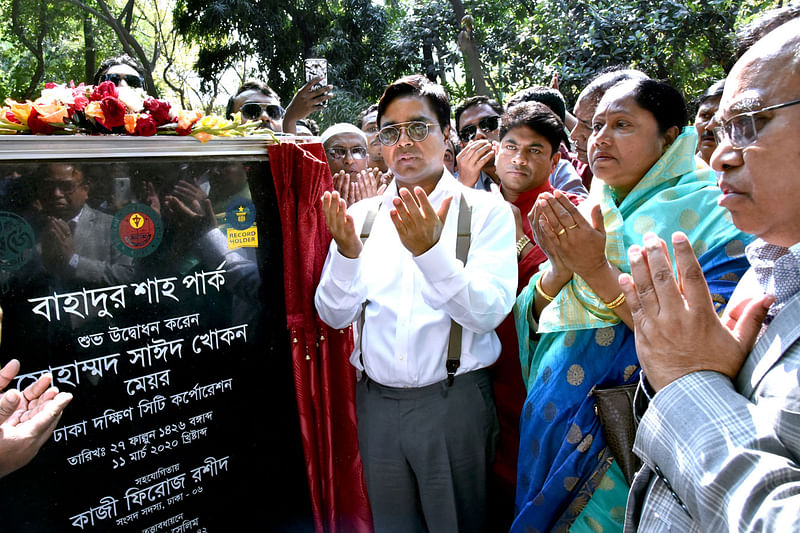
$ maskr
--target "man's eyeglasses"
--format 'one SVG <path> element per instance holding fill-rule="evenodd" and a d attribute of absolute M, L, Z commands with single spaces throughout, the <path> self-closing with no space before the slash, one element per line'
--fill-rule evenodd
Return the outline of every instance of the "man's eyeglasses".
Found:
<path fill-rule="evenodd" d="M 411 121 L 385 126 L 378 131 L 378 138 L 383 145 L 390 146 L 395 144 L 399 141 L 401 134 L 401 130 L 405 130 L 408 137 L 411 141 L 418 142 L 424 141 L 427 137 L 430 130 L 430 126 L 435 126 L 435 124 L 418 121 Z"/>
<path fill-rule="evenodd" d="M 727 120 L 721 121 L 722 125 L 713 128 L 714 138 L 719 145 L 727 138 L 734 149 L 742 149 L 754 143 L 758 138 L 758 131 L 763 124 L 757 125 L 755 116 L 765 112 L 795 105 L 800 103 L 800 99 L 771 106 L 758 110 L 738 114 Z"/>
<path fill-rule="evenodd" d="M 142 88 L 144 84 L 144 80 L 141 76 L 130 74 L 121 74 L 114 73 L 110 74 L 105 74 L 103 77 L 103 81 L 111 81 L 114 85 L 118 86 L 123 79 L 127 84 L 127 85 L 133 88 Z"/>
<path fill-rule="evenodd" d="M 459 138 L 465 143 L 467 143 L 474 139 L 477 134 L 477 129 L 478 127 L 484 132 L 491 132 L 497 130 L 500 124 L 500 116 L 489 116 L 483 118 L 478 122 L 478 126 L 473 125 L 467 125 L 459 131 Z"/>
<path fill-rule="evenodd" d="M 247 120 L 258 120 L 265 110 L 270 119 L 277 121 L 283 118 L 285 111 L 280 105 L 254 102 L 245 102 L 240 109 L 243 118 Z"/>
<path fill-rule="evenodd" d="M 63 195 L 69 195 L 84 185 L 83 182 L 77 182 L 73 180 L 44 180 L 39 184 L 42 190 L 47 193 L 51 193 L 58 189 Z"/>
<path fill-rule="evenodd" d="M 366 148 L 359 146 L 348 148 L 334 147 L 327 150 L 328 156 L 335 160 L 341 160 L 345 158 L 348 153 L 350 153 L 351 157 L 356 160 L 365 159 L 367 155 L 367 151 Z"/>

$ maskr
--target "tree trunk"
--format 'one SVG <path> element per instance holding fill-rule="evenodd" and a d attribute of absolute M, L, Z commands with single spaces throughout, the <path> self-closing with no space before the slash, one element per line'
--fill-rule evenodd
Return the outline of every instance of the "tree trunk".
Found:
<path fill-rule="evenodd" d="M 126 54 L 137 59 L 144 69 L 145 87 L 148 93 L 154 97 L 158 97 L 158 95 L 152 74 L 152 65 L 143 47 L 111 12 L 105 0 L 96 0 L 100 10 L 98 10 L 88 5 L 82 0 L 67 0 L 108 25 L 116 34 Z M 133 9 L 132 5 L 134 0 L 130 0 L 131 9 Z"/>
<path fill-rule="evenodd" d="M 46 19 L 47 7 L 45 0 L 40 0 L 38 6 L 38 22 L 36 26 L 39 28 L 39 32 L 35 37 L 35 41 L 30 40 L 26 31 L 20 24 L 19 19 L 19 4 L 20 0 L 12 0 L 12 30 L 26 48 L 32 53 L 36 60 L 36 67 L 30 82 L 23 95 L 24 100 L 31 99 L 39 84 L 44 74 L 45 69 L 43 51 L 43 43 L 46 32 L 47 23 Z"/>
<path fill-rule="evenodd" d="M 435 83 L 437 78 L 437 70 L 434 63 L 433 54 L 432 39 L 429 37 L 424 37 L 422 48 L 423 54 L 423 65 L 425 76 L 430 80 Z"/>
<path fill-rule="evenodd" d="M 481 95 L 489 95 L 489 93 L 485 79 L 478 49 L 474 41 L 473 34 L 472 17 L 467 15 L 463 3 L 459 0 L 450 0 L 456 19 L 460 21 L 462 28 L 457 38 L 457 42 L 465 61 L 465 72 L 471 77 L 474 84 L 476 94 Z"/>
<path fill-rule="evenodd" d="M 95 36 L 92 18 L 89 14 L 85 14 L 83 22 L 84 42 L 85 73 L 84 80 L 86 84 L 93 84 L 93 77 L 96 70 L 96 59 Z"/>

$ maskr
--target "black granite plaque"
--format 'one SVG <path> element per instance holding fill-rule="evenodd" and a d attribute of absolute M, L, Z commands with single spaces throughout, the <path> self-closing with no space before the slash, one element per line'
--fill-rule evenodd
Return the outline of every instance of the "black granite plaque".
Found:
<path fill-rule="evenodd" d="M 21 389 L 45 372 L 52 372 L 55 386 L 74 395 L 52 437 L 28 466 L 0 480 L 0 531 L 88 531 L 185 532 L 308 530 L 310 511 L 284 312 L 280 225 L 266 157 L 135 158 L 111 161 L 74 159 L 36 163 L 0 163 L 0 302 L 4 311 L 1 363 L 15 357 L 21 361 L 20 374 L 12 385 Z"/>

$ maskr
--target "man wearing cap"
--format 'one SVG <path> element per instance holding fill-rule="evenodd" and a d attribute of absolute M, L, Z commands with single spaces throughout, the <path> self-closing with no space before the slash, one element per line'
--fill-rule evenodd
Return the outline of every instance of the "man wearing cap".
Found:
<path fill-rule="evenodd" d="M 361 171 L 367 169 L 367 138 L 364 132 L 352 124 L 346 123 L 337 123 L 326 129 L 320 137 L 325 150 L 332 176 L 342 170 L 353 178 Z"/>

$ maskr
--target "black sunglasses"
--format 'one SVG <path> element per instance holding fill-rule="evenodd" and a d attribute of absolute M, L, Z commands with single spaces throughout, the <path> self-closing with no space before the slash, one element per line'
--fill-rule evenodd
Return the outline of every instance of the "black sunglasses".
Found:
<path fill-rule="evenodd" d="M 141 88 L 144 84 L 144 80 L 141 76 L 129 74 L 124 75 L 120 74 L 112 73 L 114 74 L 105 74 L 103 77 L 103 81 L 110 81 L 118 86 L 122 80 L 125 80 L 128 86 L 135 88 Z"/>
<path fill-rule="evenodd" d="M 478 122 L 478 126 L 470 125 L 466 126 L 459 131 L 459 138 L 465 143 L 467 143 L 474 139 L 477 134 L 477 129 L 478 127 L 484 132 L 490 132 L 498 129 L 500 122 L 500 116 L 489 116 L 483 118 Z"/>
<path fill-rule="evenodd" d="M 246 102 L 241 106 L 240 110 L 243 118 L 249 120 L 254 120 L 259 119 L 263 111 L 265 110 L 270 119 L 278 121 L 284 117 L 284 109 L 279 105 L 254 102 Z"/>

